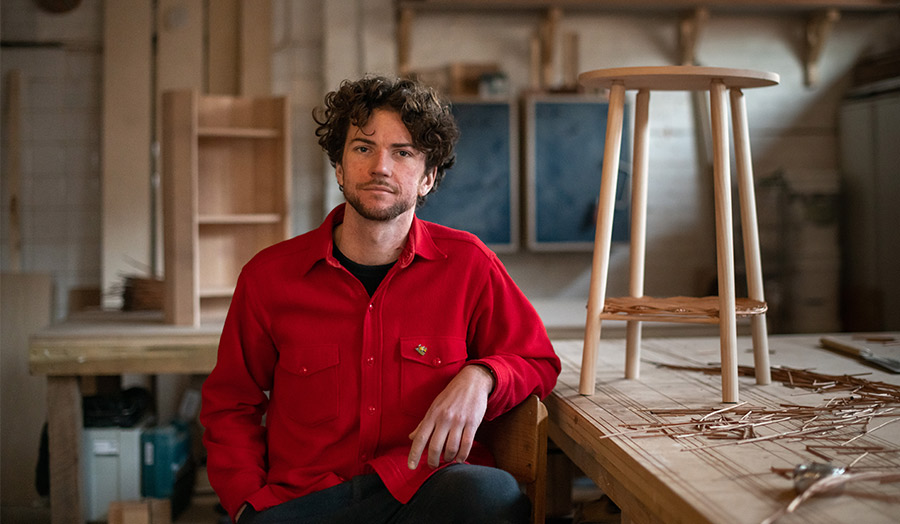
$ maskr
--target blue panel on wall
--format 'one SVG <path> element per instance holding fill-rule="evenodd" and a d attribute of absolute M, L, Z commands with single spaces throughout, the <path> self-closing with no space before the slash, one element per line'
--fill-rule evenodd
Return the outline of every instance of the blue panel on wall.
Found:
<path fill-rule="evenodd" d="M 517 177 L 515 162 L 517 147 L 514 123 L 515 116 L 513 104 L 502 102 L 454 102 L 452 109 L 461 132 L 456 151 L 456 164 L 447 173 L 438 190 L 427 198 L 425 205 L 416 212 L 420 218 L 473 233 L 492 248 L 503 251 L 517 247 L 517 202 L 518 188 L 515 184 Z"/>
<path fill-rule="evenodd" d="M 529 218 L 529 245 L 535 249 L 592 249 L 596 225 L 596 205 L 600 188 L 608 107 L 608 102 L 567 98 L 556 100 L 546 99 L 534 99 L 530 111 L 530 167 L 529 186 L 532 214 Z M 626 111 L 616 195 L 613 229 L 613 241 L 627 241 L 629 237 L 630 203 L 630 149 L 627 145 L 628 115 Z"/>

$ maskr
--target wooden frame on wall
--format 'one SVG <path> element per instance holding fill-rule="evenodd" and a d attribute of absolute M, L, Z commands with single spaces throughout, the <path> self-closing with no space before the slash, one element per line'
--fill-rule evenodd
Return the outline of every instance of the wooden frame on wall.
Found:
<path fill-rule="evenodd" d="M 593 248 L 606 128 L 608 103 L 602 96 L 574 95 L 526 95 L 522 100 L 525 132 L 524 152 L 525 176 L 524 189 L 526 205 L 526 242 L 529 249 L 535 251 L 591 251 Z M 631 163 L 630 132 L 624 132 L 618 177 L 613 232 L 613 241 L 626 243 L 630 235 L 630 185 Z M 625 128 L 630 128 L 631 117 L 626 109 Z"/>
<path fill-rule="evenodd" d="M 456 161 L 437 190 L 416 213 L 420 218 L 447 226 L 468 231 L 476 235 L 495 252 L 514 252 L 519 248 L 520 228 L 520 215 L 518 105 L 506 99 L 498 100 L 462 98 L 453 100 L 451 107 L 460 129 L 460 137 L 456 150 Z"/>

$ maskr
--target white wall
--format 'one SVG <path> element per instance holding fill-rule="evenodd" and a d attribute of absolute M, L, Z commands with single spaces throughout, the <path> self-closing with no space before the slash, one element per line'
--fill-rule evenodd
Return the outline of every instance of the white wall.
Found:
<path fill-rule="evenodd" d="M 57 318 L 64 314 L 69 288 L 100 285 L 100 183 L 99 166 L 102 0 L 85 0 L 73 12 L 63 15 L 42 14 L 31 0 L 4 0 L 2 7 L 2 39 L 66 43 L 58 48 L 2 48 L 2 74 L 15 67 L 23 70 L 26 80 L 22 201 L 24 270 L 52 272 L 57 283 Z M 789 14 L 727 15 L 713 12 L 696 49 L 699 64 L 772 70 L 782 75 L 781 86 L 747 92 L 756 177 L 782 169 L 804 168 L 837 169 L 836 124 L 837 106 L 848 84 L 850 70 L 859 57 L 898 46 L 897 16 L 843 13 L 822 53 L 820 82 L 812 88 L 803 87 L 802 53 L 803 17 Z M 290 93 L 294 109 L 294 233 L 314 228 L 337 198 L 331 171 L 313 136 L 312 109 L 340 79 L 370 71 L 389 73 L 396 69 L 395 18 L 391 0 L 273 0 L 273 87 L 277 93 Z M 652 98 L 652 146 L 647 293 L 696 293 L 711 276 L 714 266 L 708 175 L 698 164 L 690 98 L 681 94 L 658 94 Z M 528 84 L 528 41 L 540 22 L 538 12 L 501 12 L 445 13 L 421 11 L 413 24 L 411 65 L 430 68 L 460 61 L 502 63 L 515 91 Z M 581 70 L 615 66 L 672 64 L 677 60 L 677 19 L 674 14 L 564 12 L 560 33 L 575 31 L 580 37 Z M 564 298 L 582 299 L 586 296 L 590 255 L 582 253 L 552 254 L 521 253 L 502 256 L 509 269 L 528 295 L 537 300 Z M 616 249 L 610 275 L 610 294 L 625 293 L 626 249 Z M 8 269 L 9 206 L 3 198 L 0 261 Z"/>
<path fill-rule="evenodd" d="M 802 48 L 804 17 L 790 14 L 724 14 L 713 12 L 703 31 L 695 53 L 698 65 L 756 69 L 776 72 L 782 77 L 780 86 L 746 91 L 755 174 L 759 178 L 780 170 L 837 170 L 836 118 L 838 105 L 849 84 L 851 69 L 861 56 L 898 46 L 897 16 L 845 13 L 835 26 L 822 54 L 819 83 L 809 88 L 803 85 Z M 651 98 L 651 152 L 646 293 L 659 295 L 703 293 L 715 272 L 710 176 L 699 161 L 691 97 L 684 93 L 654 93 Z M 419 11 L 413 25 L 411 59 L 412 68 L 441 67 L 453 62 L 496 62 L 502 64 L 514 88 L 527 87 L 529 62 L 528 40 L 538 27 L 540 13 L 489 12 L 472 13 Z M 564 14 L 559 33 L 576 32 L 579 36 L 580 71 L 609 67 L 673 64 L 677 62 L 677 17 L 673 14 L 604 13 Z M 586 296 L 590 256 L 522 253 L 503 257 L 513 275 L 531 298 L 540 300 Z M 613 251 L 609 294 L 627 293 L 627 249 L 623 246 Z M 759 213 L 769 213 L 775 210 L 759 208 Z"/>
<path fill-rule="evenodd" d="M 100 117 L 102 14 L 102 0 L 84 0 L 77 10 L 67 14 L 53 15 L 40 12 L 31 0 L 3 0 L 1 39 L 49 45 L 29 47 L 4 47 L 0 56 L 3 100 L 3 160 L 7 161 L 7 84 L 9 71 L 19 69 L 23 76 L 22 103 L 22 161 L 20 205 L 22 250 L 21 270 L 52 273 L 56 286 L 56 317 L 64 315 L 69 288 L 98 286 L 100 270 Z M 3 173 L 0 242 L 0 261 L 4 270 L 10 269 L 10 206 L 8 196 L 8 173 L 4 162 Z"/>

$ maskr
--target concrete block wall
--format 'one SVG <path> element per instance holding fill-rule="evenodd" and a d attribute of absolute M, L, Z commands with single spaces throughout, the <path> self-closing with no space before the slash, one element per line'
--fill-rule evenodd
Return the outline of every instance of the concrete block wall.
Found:
<path fill-rule="evenodd" d="M 51 271 L 57 280 L 57 317 L 63 316 L 69 288 L 100 285 L 100 115 L 102 0 L 84 0 L 76 10 L 62 16 L 43 13 L 30 0 L 3 0 L 1 37 L 6 41 L 62 42 L 61 47 L 2 48 L 2 73 L 21 68 L 26 77 L 22 201 L 24 269 Z M 747 92 L 755 172 L 758 178 L 781 169 L 837 170 L 837 108 L 847 87 L 853 65 L 861 57 L 900 45 L 896 16 L 844 12 L 821 53 L 819 84 L 803 86 L 802 51 L 803 17 L 787 13 L 713 13 L 700 38 L 696 56 L 699 64 L 772 70 L 782 75 L 780 86 Z M 273 92 L 291 95 L 294 127 L 293 231 L 296 235 L 313 228 L 339 199 L 330 166 L 316 143 L 311 111 L 340 80 L 368 72 L 392 73 L 396 68 L 396 15 L 391 0 L 273 0 Z M 697 148 L 693 100 L 683 93 L 658 93 L 651 100 L 651 175 L 648 256 L 646 290 L 654 294 L 697 294 L 714 275 L 711 191 L 701 148 Z M 539 11 L 421 12 L 417 13 L 412 33 L 411 66 L 440 67 L 453 62 L 499 62 L 508 74 L 513 94 L 527 87 L 529 79 L 529 40 L 541 22 Z M 660 65 L 677 63 L 677 15 L 669 13 L 583 12 L 570 16 L 564 12 L 559 32 L 579 34 L 580 70 L 631 65 Z M 584 302 L 590 265 L 590 253 L 531 253 L 524 251 L 501 257 L 526 293 L 535 300 Z M 627 247 L 613 249 L 609 294 L 622 294 L 627 288 Z M 9 240 L 8 201 L 4 198 L 2 228 L 3 248 Z M 9 268 L 8 249 L 0 249 L 2 268 Z"/>
<path fill-rule="evenodd" d="M 67 14 L 51 14 L 40 11 L 31 0 L 4 0 L 0 13 L 0 34 L 5 43 L 20 43 L 20 46 L 5 45 L 0 56 L 3 99 L 3 160 L 7 161 L 8 78 L 11 70 L 20 70 L 22 75 L 21 172 L 20 176 L 21 266 L 22 271 L 47 272 L 53 274 L 56 291 L 56 318 L 64 316 L 69 288 L 98 286 L 100 267 L 100 125 L 102 58 L 102 0 L 84 0 L 78 8 Z M 11 268 L 9 243 L 10 232 L 7 164 L 4 164 L 0 257 L 4 271 Z"/>

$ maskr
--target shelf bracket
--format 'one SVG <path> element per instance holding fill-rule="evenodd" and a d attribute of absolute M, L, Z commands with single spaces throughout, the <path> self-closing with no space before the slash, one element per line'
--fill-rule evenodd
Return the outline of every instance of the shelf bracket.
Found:
<path fill-rule="evenodd" d="M 818 64 L 821 53 L 834 25 L 840 18 L 840 12 L 836 9 L 832 8 L 817 12 L 809 16 L 806 23 L 805 34 L 804 79 L 805 86 L 810 87 L 817 83 L 819 74 Z"/>
<path fill-rule="evenodd" d="M 701 32 L 709 18 L 709 10 L 704 7 L 699 7 L 689 13 L 682 16 L 679 22 L 679 56 L 681 65 L 694 65 L 696 62 L 696 48 Z"/>
<path fill-rule="evenodd" d="M 540 31 L 541 53 L 541 88 L 546 89 L 552 86 L 554 81 L 554 68 L 556 60 L 558 33 L 559 27 L 562 17 L 562 10 L 557 7 L 552 7 L 547 10 L 546 15 L 541 24 Z"/>

